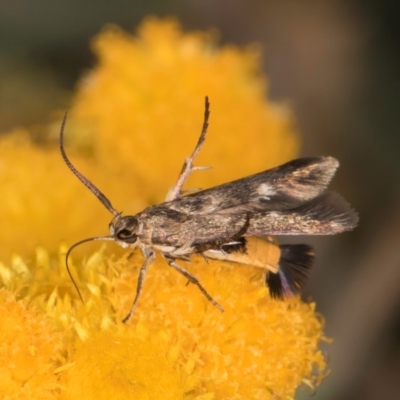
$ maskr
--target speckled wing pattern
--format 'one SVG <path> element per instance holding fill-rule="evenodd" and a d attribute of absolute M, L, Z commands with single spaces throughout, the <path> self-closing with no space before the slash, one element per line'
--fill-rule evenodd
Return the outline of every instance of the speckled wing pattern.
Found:
<path fill-rule="evenodd" d="M 164 204 L 165 207 L 187 216 L 187 220 L 181 222 L 181 227 L 186 233 L 195 232 L 196 239 L 200 239 L 204 232 L 205 240 L 212 241 L 212 237 L 226 240 L 242 229 L 242 236 L 299 234 L 314 235 L 334 234 L 353 229 L 358 221 L 358 216 L 346 201 L 337 193 L 325 191 L 339 164 L 337 160 L 331 157 L 308 157 L 294 160 L 275 168 L 212 188 L 201 191 Z"/>

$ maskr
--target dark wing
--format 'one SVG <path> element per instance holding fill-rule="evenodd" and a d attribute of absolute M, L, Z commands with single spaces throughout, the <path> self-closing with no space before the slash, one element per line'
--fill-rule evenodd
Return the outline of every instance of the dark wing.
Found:
<path fill-rule="evenodd" d="M 218 186 L 192 194 L 170 202 L 164 203 L 167 207 L 183 213 L 192 214 L 228 213 L 233 214 L 252 213 L 266 211 L 282 211 L 296 208 L 319 196 L 326 188 L 334 175 L 339 164 L 337 160 L 331 157 L 311 157 L 297 159 L 272 169 Z"/>
<path fill-rule="evenodd" d="M 331 192 L 324 192 L 331 180 L 338 166 L 338 161 L 331 157 L 314 157 L 297 159 L 273 169 L 250 176 L 209 189 L 163 204 L 164 207 L 186 214 L 189 218 L 186 224 L 188 232 L 204 233 L 206 242 L 208 237 L 210 242 L 218 237 L 226 239 L 231 238 L 238 230 L 244 236 L 273 235 L 294 235 L 298 234 L 315 235 L 334 234 L 353 229 L 357 225 L 358 216 L 346 201 L 338 194 Z M 246 217 L 248 222 L 246 227 Z"/>

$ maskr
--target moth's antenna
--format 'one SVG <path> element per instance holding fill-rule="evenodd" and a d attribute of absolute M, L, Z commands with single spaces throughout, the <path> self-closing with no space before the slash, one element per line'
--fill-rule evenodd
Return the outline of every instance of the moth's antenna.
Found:
<path fill-rule="evenodd" d="M 72 282 L 75 288 L 76 289 L 81 300 L 83 303 L 83 299 L 79 289 L 74 279 L 70 270 L 68 262 L 69 256 L 72 250 L 78 246 L 84 243 L 91 241 L 104 240 L 115 241 L 115 238 L 112 236 L 100 236 L 98 237 L 86 238 L 72 245 L 67 252 L 65 258 L 67 271 Z"/>
<path fill-rule="evenodd" d="M 65 162 L 69 168 L 80 181 L 89 189 L 114 216 L 116 216 L 119 214 L 114 208 L 111 203 L 105 195 L 90 181 L 79 172 L 72 164 L 65 152 L 64 147 L 63 141 L 64 137 L 64 130 L 68 113 L 66 112 L 63 119 L 60 131 L 59 142 L 60 151 L 63 158 Z"/>

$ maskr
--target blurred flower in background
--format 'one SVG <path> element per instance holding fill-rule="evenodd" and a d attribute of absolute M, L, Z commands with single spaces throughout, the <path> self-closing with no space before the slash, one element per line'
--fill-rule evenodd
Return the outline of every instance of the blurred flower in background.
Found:
<path fill-rule="evenodd" d="M 120 322 L 130 307 L 142 258 L 137 252 L 131 257 L 110 245 L 94 252 L 80 249 L 72 254 L 72 270 L 86 302 L 80 303 L 66 272 L 64 255 L 68 244 L 81 238 L 106 233 L 107 217 L 102 206 L 63 165 L 56 143 L 62 113 L 56 114 L 31 129 L 16 129 L 0 138 L 0 184 L 2 195 L 0 243 L 0 278 L 4 287 L 0 297 L 2 352 L 4 374 L 0 374 L 0 393 L 10 398 L 115 399 L 159 399 L 261 399 L 292 398 L 297 388 L 318 385 L 326 373 L 326 364 L 318 345 L 324 340 L 322 322 L 312 303 L 304 303 L 298 298 L 282 302 L 272 301 L 263 285 L 260 270 L 195 258 L 187 267 L 224 306 L 226 312 L 222 315 L 191 285 L 159 259 L 150 268 L 136 314 L 126 327 Z M 201 128 L 205 94 L 211 99 L 211 121 L 206 143 L 196 164 L 213 166 L 212 172 L 196 172 L 190 179 L 191 187 L 208 187 L 271 167 L 296 156 L 299 142 L 291 112 L 286 105 L 265 102 L 267 83 L 260 70 L 258 48 L 241 49 L 231 46 L 218 47 L 214 33 L 194 32 L 183 35 L 176 20 L 149 18 L 141 25 L 135 37 L 114 26 L 107 26 L 92 42 L 99 63 L 82 78 L 74 95 L 65 131 L 67 151 L 76 167 L 106 193 L 116 208 L 134 214 L 148 205 L 160 202 L 176 179 L 184 159 L 193 149 Z"/>

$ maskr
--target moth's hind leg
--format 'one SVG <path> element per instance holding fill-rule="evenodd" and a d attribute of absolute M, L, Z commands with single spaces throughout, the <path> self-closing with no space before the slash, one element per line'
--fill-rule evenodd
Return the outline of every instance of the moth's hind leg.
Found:
<path fill-rule="evenodd" d="M 210 113 L 210 105 L 207 95 L 205 101 L 205 109 L 203 125 L 201 133 L 199 139 L 193 152 L 191 156 L 185 160 L 177 181 L 174 187 L 170 189 L 166 197 L 166 201 L 170 201 L 175 200 L 181 197 L 182 192 L 182 188 L 191 173 L 196 170 L 202 170 L 211 168 L 209 167 L 194 167 L 193 162 L 196 157 L 201 149 L 204 142 L 208 126 L 208 122 Z"/>
<path fill-rule="evenodd" d="M 175 269 L 188 279 L 189 282 L 195 284 L 200 290 L 207 299 L 217 308 L 222 312 L 224 312 L 224 310 L 220 304 L 215 300 L 213 298 L 206 290 L 201 284 L 197 278 L 186 270 L 178 265 L 173 258 L 168 257 L 164 256 L 167 261 L 169 265 Z"/>

